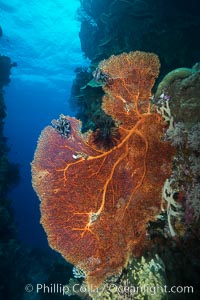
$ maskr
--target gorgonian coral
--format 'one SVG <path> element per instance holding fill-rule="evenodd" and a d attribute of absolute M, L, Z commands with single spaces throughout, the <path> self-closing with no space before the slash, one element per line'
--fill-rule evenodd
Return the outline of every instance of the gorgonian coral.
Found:
<path fill-rule="evenodd" d="M 94 142 L 94 133 L 80 134 L 81 123 L 74 118 L 66 117 L 71 125 L 69 138 L 63 138 L 56 129 L 49 126 L 44 129 L 40 136 L 32 165 L 33 186 L 41 201 L 41 222 L 47 234 L 50 246 L 59 252 L 70 262 L 85 272 L 87 285 L 98 286 L 110 275 L 119 274 L 126 265 L 131 254 L 139 255 L 145 246 L 146 240 L 146 227 L 148 222 L 155 219 L 160 210 L 163 184 L 171 172 L 171 161 L 174 154 L 174 149 L 163 137 L 166 126 L 158 112 L 152 110 L 150 103 L 151 89 L 158 74 L 160 64 L 158 58 L 155 54 L 136 51 L 113 56 L 99 64 L 99 68 L 112 79 L 107 81 L 103 87 L 105 93 L 102 106 L 103 110 L 113 118 L 118 125 L 119 137 L 113 147 L 108 150 L 97 148 Z"/>

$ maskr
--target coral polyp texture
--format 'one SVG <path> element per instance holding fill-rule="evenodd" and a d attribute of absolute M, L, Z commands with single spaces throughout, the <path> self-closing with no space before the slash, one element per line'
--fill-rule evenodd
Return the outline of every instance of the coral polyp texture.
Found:
<path fill-rule="evenodd" d="M 103 87 L 105 94 L 102 101 L 102 109 L 118 123 L 119 139 L 113 148 L 106 150 L 97 148 L 94 142 L 93 133 L 81 134 L 81 122 L 72 117 L 66 117 L 70 125 L 70 133 L 68 137 L 61 135 L 56 128 L 49 126 L 43 130 L 39 139 L 32 166 L 32 176 L 33 186 L 41 201 L 41 222 L 47 234 L 49 243 L 51 247 L 62 254 L 65 259 L 80 269 L 85 273 L 87 285 L 97 287 L 109 276 L 120 273 L 127 264 L 129 257 L 141 255 L 146 243 L 146 227 L 148 222 L 155 219 L 160 212 L 163 185 L 171 172 L 171 163 L 174 152 L 174 148 L 167 142 L 163 138 L 166 126 L 161 117 L 150 105 L 151 89 L 158 74 L 160 65 L 158 57 L 154 54 L 136 51 L 113 56 L 101 62 L 98 67 L 103 73 L 107 74 L 109 79 Z"/>

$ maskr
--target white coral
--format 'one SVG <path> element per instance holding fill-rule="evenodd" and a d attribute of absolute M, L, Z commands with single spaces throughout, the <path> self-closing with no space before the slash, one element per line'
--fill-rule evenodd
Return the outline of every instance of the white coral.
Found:
<path fill-rule="evenodd" d="M 167 122 L 169 125 L 169 129 L 172 130 L 174 129 L 174 119 L 171 113 L 171 111 L 169 105 L 169 99 L 165 99 L 167 100 L 161 102 L 161 105 L 158 109 L 157 107 L 157 112 L 162 115 L 163 118 L 165 122 Z"/>
<path fill-rule="evenodd" d="M 181 216 L 182 216 L 182 210 L 181 212 L 182 207 L 180 204 L 175 201 L 173 196 L 176 191 L 172 187 L 172 185 L 174 181 L 173 179 L 167 179 L 165 182 L 162 192 L 162 197 L 167 203 L 167 212 L 168 224 L 171 235 L 173 238 L 176 234 L 176 233 L 173 228 L 172 223 L 172 217 L 177 218 Z"/>

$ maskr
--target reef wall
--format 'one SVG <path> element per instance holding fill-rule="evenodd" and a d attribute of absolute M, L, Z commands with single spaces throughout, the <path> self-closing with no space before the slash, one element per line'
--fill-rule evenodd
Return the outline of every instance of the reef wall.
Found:
<path fill-rule="evenodd" d="M 78 18 L 81 23 L 80 38 L 82 50 L 85 56 L 91 60 L 91 64 L 89 68 L 85 69 L 80 67 L 76 71 L 76 78 L 73 85 L 71 96 L 71 107 L 78 111 L 77 116 L 83 123 L 82 131 L 87 131 L 89 128 L 93 130 L 97 128 L 109 128 L 114 126 L 101 109 L 101 105 L 102 91 L 101 86 L 89 81 L 93 78 L 92 74 L 100 61 L 107 58 L 112 55 L 138 50 L 142 51 L 153 52 L 159 56 L 161 64 L 160 74 L 157 82 L 161 80 L 163 76 L 172 70 L 183 66 L 189 68 L 199 60 L 200 43 L 196 36 L 200 36 L 200 19 L 198 15 L 199 8 L 196 0 L 182 2 L 179 0 L 170 1 L 166 0 L 140 0 L 134 1 L 130 0 L 126 1 L 120 0 L 81 0 L 81 7 L 78 12 Z"/>
<path fill-rule="evenodd" d="M 199 184 L 200 172 L 200 137 L 199 100 L 200 78 L 199 63 L 200 43 L 197 39 L 200 33 L 199 3 L 194 0 L 189 2 L 177 0 L 172 1 L 162 0 L 141 0 L 137 1 L 109 0 L 82 0 L 78 16 L 81 23 L 80 37 L 83 54 L 91 60 L 89 68 L 77 68 L 71 94 L 71 105 L 77 112 L 76 116 L 82 121 L 82 133 L 91 128 L 97 138 L 96 142 L 101 142 L 100 148 L 109 142 L 109 138 L 117 129 L 119 125 L 110 118 L 114 110 L 107 110 L 108 114 L 102 109 L 102 99 L 105 91 L 104 86 L 109 82 L 109 72 L 102 67 L 104 63 L 115 55 L 136 50 L 154 52 L 159 56 L 161 64 L 160 75 L 153 89 L 151 103 L 169 126 L 164 136 L 164 140 L 170 142 L 171 146 L 175 148 L 171 174 L 163 186 L 162 195 L 162 212 L 155 222 L 150 221 L 146 229 L 146 237 L 153 245 L 140 260 L 130 261 L 126 269 L 118 280 L 115 277 L 115 287 L 124 287 L 124 289 L 120 295 L 114 290 L 100 294 L 89 294 L 94 299 L 157 299 L 164 299 L 170 295 L 159 294 L 153 298 L 147 294 L 131 295 L 125 292 L 126 287 L 132 285 L 152 284 L 182 285 L 186 284 L 193 286 L 195 295 L 190 294 L 191 299 L 197 299 L 199 294 L 198 281 L 198 274 L 200 267 L 200 234 L 199 230 L 200 214 L 200 188 Z M 80 280 L 82 274 L 79 269 L 74 272 L 76 278 L 69 282 L 69 288 L 76 284 L 85 287 L 85 283 Z M 169 299 L 187 299 L 187 295 L 171 295 Z M 108 289 L 112 280 L 104 282 Z M 79 296 L 87 299 L 85 293 Z M 116 92 L 114 99 L 118 101 L 118 97 Z M 114 81 L 120 79 L 115 75 Z"/>

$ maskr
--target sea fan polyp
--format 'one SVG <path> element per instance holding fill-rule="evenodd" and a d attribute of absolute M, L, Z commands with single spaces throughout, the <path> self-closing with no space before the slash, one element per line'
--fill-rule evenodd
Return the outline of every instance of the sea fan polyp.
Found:
<path fill-rule="evenodd" d="M 135 51 L 114 56 L 101 62 L 98 67 L 112 79 L 112 83 L 106 82 L 103 88 L 105 92 L 102 106 L 106 113 L 119 123 L 120 139 L 114 147 L 108 150 L 98 149 L 93 142 L 92 132 L 85 135 L 80 133 L 81 123 L 74 118 L 66 117 L 70 125 L 70 135 L 65 139 L 56 129 L 49 126 L 43 130 L 39 139 L 32 166 L 32 178 L 33 186 L 41 201 L 41 222 L 47 234 L 50 246 L 61 254 L 68 261 L 81 269 L 85 272 L 87 284 L 93 287 L 97 287 L 109 276 L 120 273 L 125 266 L 130 255 L 139 255 L 145 246 L 146 227 L 148 222 L 153 220 L 160 213 L 162 189 L 164 183 L 171 173 L 171 162 L 174 154 L 174 150 L 169 143 L 163 140 L 163 134 L 166 124 L 161 120 L 161 116 L 151 109 L 149 101 L 151 94 L 151 89 L 158 74 L 160 65 L 158 58 L 155 54 Z"/>

